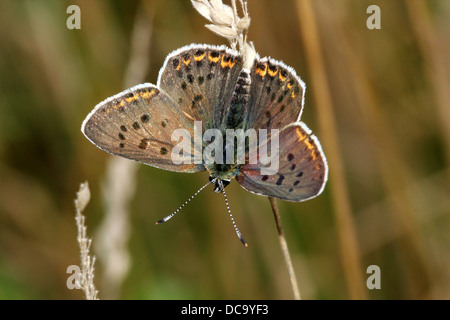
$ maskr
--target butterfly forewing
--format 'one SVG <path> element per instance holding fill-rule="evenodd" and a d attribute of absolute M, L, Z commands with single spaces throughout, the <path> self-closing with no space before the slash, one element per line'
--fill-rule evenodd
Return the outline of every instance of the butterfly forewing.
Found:
<path fill-rule="evenodd" d="M 227 112 L 239 73 L 242 68 L 242 60 L 238 53 L 223 46 L 199 45 L 192 45 L 178 49 L 168 56 L 160 72 L 158 86 L 170 96 L 181 112 L 191 119 L 203 122 L 203 131 L 210 128 L 223 129 Z"/>
<path fill-rule="evenodd" d="M 277 173 L 270 175 L 261 174 L 261 169 L 263 166 L 258 160 L 258 164 L 247 164 L 241 167 L 240 174 L 236 179 L 244 188 L 251 192 L 262 195 L 279 198 L 290 201 L 302 201 L 315 197 L 321 193 L 327 180 L 328 170 L 326 159 L 322 151 L 319 141 L 312 135 L 310 130 L 301 121 L 290 125 L 281 130 L 278 136 L 279 140 L 279 168 Z M 270 139 L 266 142 L 269 155 L 271 151 Z"/>
<path fill-rule="evenodd" d="M 248 107 L 248 121 L 249 127 L 260 129 L 263 128 L 270 129 L 272 128 L 281 129 L 294 122 L 299 121 L 303 105 L 305 86 L 304 82 L 296 75 L 294 70 L 283 63 L 269 58 L 264 58 L 260 59 L 256 59 L 251 70 L 251 78 L 250 97 Z"/>
<path fill-rule="evenodd" d="M 96 106 L 83 123 L 82 130 L 86 137 L 100 148 L 110 153 L 141 162 L 158 168 L 180 172 L 197 172 L 205 169 L 202 165 L 192 163 L 174 164 L 171 153 L 173 148 L 177 142 L 171 140 L 172 132 L 176 129 L 185 129 L 193 139 L 194 135 L 193 128 L 193 121 L 180 112 L 170 97 L 163 91 L 151 84 L 143 84 L 131 88 L 105 100 Z M 195 150 L 192 142 L 189 156 L 192 160 L 195 155 L 199 157 L 201 150 Z"/>

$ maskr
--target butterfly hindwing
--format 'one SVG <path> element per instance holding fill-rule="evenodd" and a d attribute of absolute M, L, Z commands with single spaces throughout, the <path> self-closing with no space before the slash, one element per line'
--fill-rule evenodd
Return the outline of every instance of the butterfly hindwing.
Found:
<path fill-rule="evenodd" d="M 267 129 L 276 128 L 281 130 L 285 126 L 294 122 L 299 121 L 303 105 L 305 86 L 304 82 L 298 77 L 293 69 L 278 61 L 265 57 L 254 61 L 251 71 L 251 78 L 250 97 L 248 107 L 248 120 L 249 126 L 258 129 L 264 128 Z"/>
<path fill-rule="evenodd" d="M 203 131 L 210 128 L 220 129 L 224 127 L 224 122 L 238 76 L 242 68 L 242 60 L 238 53 L 224 46 L 200 45 L 194 44 L 179 49 L 169 55 L 161 69 L 158 80 L 158 86 L 168 94 L 183 114 L 193 120 L 203 121 Z"/>
<path fill-rule="evenodd" d="M 170 97 L 156 86 L 147 83 L 133 87 L 107 99 L 96 106 L 83 122 L 82 131 L 90 141 L 100 148 L 112 154 L 135 160 L 158 168 L 180 172 L 196 172 L 204 170 L 204 166 L 197 164 L 173 164 L 171 153 L 177 141 L 171 141 L 172 132 L 176 129 L 185 129 L 193 138 L 193 121 L 187 118 L 178 110 Z M 192 147 L 190 151 L 191 158 L 199 152 Z"/>
<path fill-rule="evenodd" d="M 321 193 L 327 180 L 328 170 L 326 159 L 323 153 L 319 142 L 303 122 L 298 122 L 287 126 L 278 134 L 279 148 L 279 165 L 277 173 L 270 175 L 261 174 L 261 169 L 263 166 L 259 161 L 255 164 L 246 164 L 240 168 L 240 174 L 236 179 L 244 188 L 251 192 L 262 195 L 279 198 L 290 201 L 303 201 L 315 197 Z M 268 155 L 271 151 L 271 145 L 270 140 L 267 143 Z"/>

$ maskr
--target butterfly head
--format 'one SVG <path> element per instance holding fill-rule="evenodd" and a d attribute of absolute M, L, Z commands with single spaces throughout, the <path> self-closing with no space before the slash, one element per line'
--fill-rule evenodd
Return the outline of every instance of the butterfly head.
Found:
<path fill-rule="evenodd" d="M 218 181 L 228 181 L 227 185 L 228 185 L 230 181 L 238 176 L 240 172 L 240 165 L 233 163 L 229 164 L 215 163 L 215 162 L 210 164 L 206 164 L 205 167 L 209 174 L 209 181 L 217 180 Z"/>
<path fill-rule="evenodd" d="M 210 176 L 209 179 L 210 182 L 214 184 L 214 192 L 218 193 L 223 192 L 226 186 L 229 185 L 231 180 L 229 179 L 225 179 L 223 180 Z"/>

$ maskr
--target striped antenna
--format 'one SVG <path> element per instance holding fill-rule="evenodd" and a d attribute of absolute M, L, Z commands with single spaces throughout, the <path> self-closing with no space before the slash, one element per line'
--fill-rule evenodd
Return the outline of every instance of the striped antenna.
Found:
<path fill-rule="evenodd" d="M 199 193 L 207 186 L 211 183 L 213 182 L 211 181 L 210 181 L 202 187 L 196 192 L 183 204 L 179 207 L 176 211 L 162 219 L 156 222 L 156 225 L 162 224 L 170 219 L 176 214 L 186 205 Z"/>
<path fill-rule="evenodd" d="M 224 196 L 227 209 L 233 225 L 238 237 L 245 247 L 249 246 L 248 245 L 242 235 L 238 228 L 232 215 L 231 212 L 228 202 L 227 197 L 225 191 L 225 189 L 222 189 L 222 192 Z"/>

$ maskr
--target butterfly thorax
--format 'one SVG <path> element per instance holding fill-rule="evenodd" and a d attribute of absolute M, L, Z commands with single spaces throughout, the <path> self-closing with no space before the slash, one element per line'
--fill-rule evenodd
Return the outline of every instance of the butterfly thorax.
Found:
<path fill-rule="evenodd" d="M 237 129 L 245 127 L 245 118 L 246 112 L 245 112 L 249 99 L 250 81 L 249 70 L 243 69 L 240 73 L 238 77 L 236 85 L 231 99 L 230 104 L 228 111 L 226 115 L 226 129 Z"/>
<path fill-rule="evenodd" d="M 205 166 L 210 175 L 210 177 L 214 179 L 225 180 L 230 180 L 236 177 L 239 173 L 239 169 L 240 165 L 232 164 L 220 164 L 214 163 Z"/>

